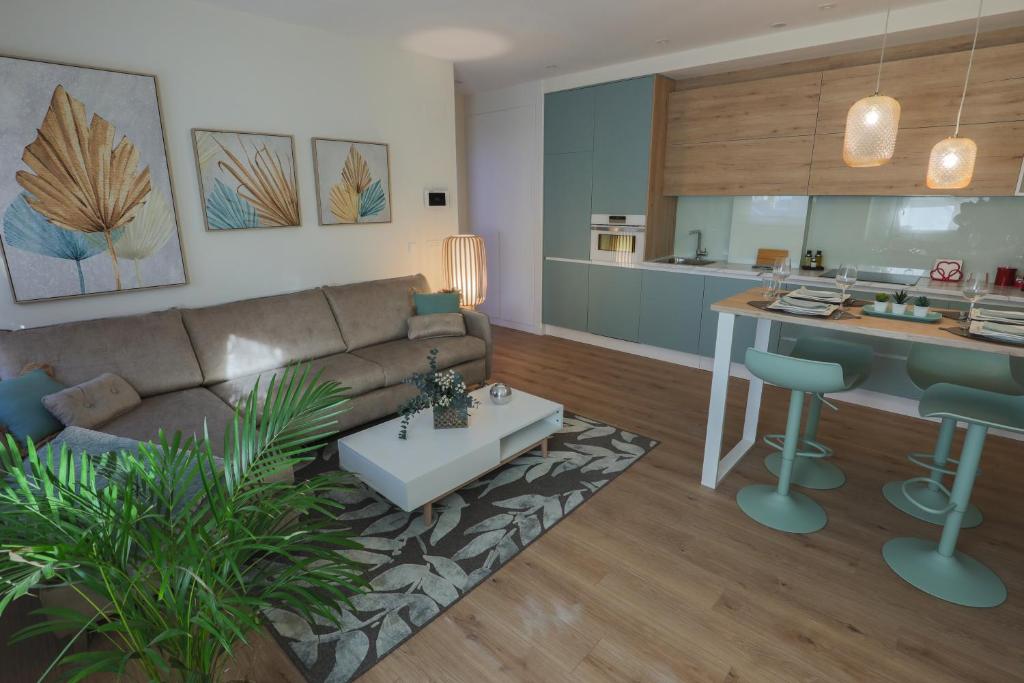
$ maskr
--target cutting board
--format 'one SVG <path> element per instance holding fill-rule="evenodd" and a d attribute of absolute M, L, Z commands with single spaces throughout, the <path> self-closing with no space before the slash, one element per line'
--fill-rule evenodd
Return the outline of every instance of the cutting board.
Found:
<path fill-rule="evenodd" d="M 780 259 L 788 259 L 789 253 L 788 249 L 758 248 L 756 256 L 755 265 L 760 266 L 770 266 Z"/>

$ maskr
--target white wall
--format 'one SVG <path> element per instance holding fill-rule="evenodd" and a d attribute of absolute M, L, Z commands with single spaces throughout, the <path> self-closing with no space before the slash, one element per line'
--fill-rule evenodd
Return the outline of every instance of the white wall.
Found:
<path fill-rule="evenodd" d="M 525 85 L 469 96 L 466 103 L 466 166 L 468 205 L 468 219 L 463 229 L 484 236 L 488 257 L 488 298 L 480 308 L 490 316 L 495 324 L 536 332 L 541 330 L 540 292 L 542 256 L 542 198 L 543 95 L 538 81 Z"/>
<path fill-rule="evenodd" d="M 400 275 L 422 270 L 433 283 L 440 285 L 440 240 L 457 230 L 458 211 L 453 70 L 450 63 L 419 56 L 377 41 L 363 41 L 184 0 L 4 0 L 0 12 L 0 54 L 156 74 L 190 285 L 31 304 L 15 304 L 5 274 L 0 277 L 0 327 L 9 328 L 154 310 L 175 306 L 196 306 L 316 286 Z M 189 130 L 194 127 L 294 134 L 303 227 L 215 233 L 205 232 Z M 393 223 L 384 226 L 318 227 L 310 142 L 312 136 L 381 141 L 390 144 Z M 426 209 L 422 197 L 425 187 L 448 188 L 451 200 L 447 209 Z M 0 173 L 16 172 L 5 160 Z"/>

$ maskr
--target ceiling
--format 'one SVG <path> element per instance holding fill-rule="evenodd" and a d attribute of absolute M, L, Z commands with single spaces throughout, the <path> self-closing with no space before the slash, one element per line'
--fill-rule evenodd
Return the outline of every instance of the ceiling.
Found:
<path fill-rule="evenodd" d="M 203 0 L 211 4 L 241 10 L 297 24 L 321 27 L 341 34 L 395 41 L 414 51 L 454 61 L 457 79 L 464 91 L 480 91 L 553 76 L 720 43 L 883 12 L 889 4 L 894 8 L 928 4 L 920 0 L 419 0 Z"/>

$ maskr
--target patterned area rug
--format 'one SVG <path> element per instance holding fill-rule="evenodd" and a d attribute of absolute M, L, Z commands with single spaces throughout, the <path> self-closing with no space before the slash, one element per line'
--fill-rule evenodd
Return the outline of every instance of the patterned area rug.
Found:
<path fill-rule="evenodd" d="M 342 609 L 343 629 L 324 623 L 311 623 L 287 609 L 272 609 L 266 615 L 273 631 L 311 683 L 343 683 L 363 673 L 408 638 L 412 636 L 613 479 L 656 446 L 658 442 L 586 418 L 566 414 L 563 430 L 550 439 L 548 458 L 535 449 L 435 504 L 434 524 L 426 526 L 420 511 L 407 514 L 364 485 L 338 495 L 348 508 L 339 519 L 359 536 L 364 550 L 350 552 L 350 557 L 368 565 L 366 576 L 372 591 L 353 598 L 354 611 Z"/>

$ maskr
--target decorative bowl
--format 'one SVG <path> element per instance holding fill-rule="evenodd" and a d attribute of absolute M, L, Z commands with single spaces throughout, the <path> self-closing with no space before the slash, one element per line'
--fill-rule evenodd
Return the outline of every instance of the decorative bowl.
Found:
<path fill-rule="evenodd" d="M 497 405 L 503 405 L 508 403 L 512 397 L 512 391 L 510 387 L 503 383 L 497 383 L 492 385 L 489 391 L 490 397 L 492 402 Z"/>

